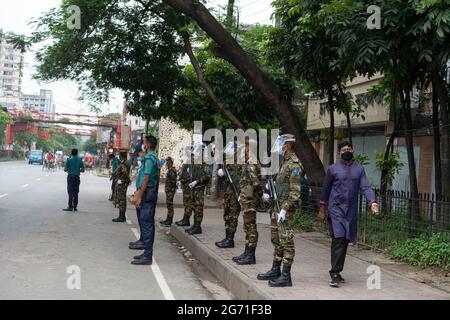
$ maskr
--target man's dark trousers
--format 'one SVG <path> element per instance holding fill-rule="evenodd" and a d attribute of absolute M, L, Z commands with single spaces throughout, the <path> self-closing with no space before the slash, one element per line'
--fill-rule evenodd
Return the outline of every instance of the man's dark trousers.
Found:
<path fill-rule="evenodd" d="M 78 202 L 78 198 L 80 182 L 80 177 L 77 175 L 68 174 L 67 179 L 67 188 L 69 197 L 68 204 L 69 208 L 77 208 Z"/>
<path fill-rule="evenodd" d="M 331 263 L 332 267 L 330 271 L 330 276 L 336 275 L 343 271 L 348 246 L 349 242 L 346 238 L 332 238 L 331 253 Z"/>
<path fill-rule="evenodd" d="M 144 253 L 144 258 L 152 258 L 153 254 L 153 246 L 155 235 L 155 212 L 157 200 L 150 202 L 146 202 L 145 199 L 146 197 L 144 192 L 143 198 L 141 201 L 141 207 L 138 211 L 138 217 L 140 217 L 141 229 L 141 237 L 144 243 L 145 248 Z M 157 191 L 152 191 L 148 190 L 145 192 L 153 192 L 157 193 Z M 155 195 L 155 199 L 158 197 Z"/>

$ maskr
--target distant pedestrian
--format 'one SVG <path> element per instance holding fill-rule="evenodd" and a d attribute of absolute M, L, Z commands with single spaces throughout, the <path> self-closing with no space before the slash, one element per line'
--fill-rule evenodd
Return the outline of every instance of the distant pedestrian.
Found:
<path fill-rule="evenodd" d="M 80 184 L 80 173 L 85 171 L 84 163 L 78 156 L 78 149 L 73 149 L 71 153 L 71 157 L 66 161 L 64 167 L 64 171 L 68 173 L 67 180 L 67 189 L 69 198 L 68 203 L 68 207 L 62 211 L 77 211 L 78 201 L 79 188 Z"/>
<path fill-rule="evenodd" d="M 155 235 L 155 227 L 154 223 L 155 219 L 155 211 L 158 197 L 159 175 L 159 161 L 155 152 L 157 144 L 157 139 L 152 136 L 147 136 L 144 143 L 146 151 L 148 152 L 144 158 L 142 167 L 140 169 L 136 183 L 137 191 L 133 197 L 132 203 L 135 205 L 137 211 L 138 219 L 140 220 L 141 236 L 143 243 L 144 251 L 140 256 L 135 256 L 133 261 L 131 263 L 135 265 L 152 265 L 153 250 L 153 246 Z M 136 247 L 129 246 L 131 249 L 135 249 Z"/>
<path fill-rule="evenodd" d="M 344 283 L 345 281 L 340 274 L 343 270 L 348 246 L 349 242 L 356 242 L 357 236 L 357 223 L 358 195 L 361 190 L 364 194 L 371 208 L 372 212 L 378 214 L 378 207 L 375 198 L 375 194 L 370 186 L 363 166 L 353 160 L 353 148 L 351 142 L 345 141 L 338 145 L 338 150 L 342 160 L 334 164 L 329 167 L 324 181 L 320 199 L 320 203 L 319 218 L 323 221 L 328 220 L 332 239 L 331 250 L 331 267 L 330 274 L 331 278 L 329 285 L 333 287 L 339 287 L 340 283 Z"/>

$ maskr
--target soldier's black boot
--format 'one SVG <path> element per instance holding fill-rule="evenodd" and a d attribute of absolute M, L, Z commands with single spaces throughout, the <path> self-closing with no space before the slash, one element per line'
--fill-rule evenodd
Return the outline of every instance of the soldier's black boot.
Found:
<path fill-rule="evenodd" d="M 113 222 L 122 222 L 122 223 L 126 221 L 126 219 L 125 212 L 120 212 L 119 215 L 119 217 L 115 219 L 112 219 Z"/>
<path fill-rule="evenodd" d="M 233 231 L 227 229 L 226 231 L 226 235 L 225 239 L 222 240 L 215 243 L 217 247 L 222 248 L 234 248 L 234 232 L 231 232 Z"/>
<path fill-rule="evenodd" d="M 186 232 L 191 235 L 200 234 L 202 233 L 202 229 L 200 223 L 194 222 L 193 226 L 185 231 Z"/>
<path fill-rule="evenodd" d="M 264 273 L 260 273 L 257 275 L 257 279 L 260 280 L 272 280 L 278 278 L 281 274 L 281 261 L 273 261 L 273 263 L 272 268 L 268 271 Z"/>
<path fill-rule="evenodd" d="M 166 220 L 160 222 L 161 225 L 166 227 L 170 227 L 172 225 L 173 219 L 172 217 L 167 217 Z"/>
<path fill-rule="evenodd" d="M 241 255 L 233 257 L 232 260 L 237 263 L 238 260 L 242 258 L 246 255 L 247 255 L 248 249 L 249 249 L 247 245 L 246 244 L 244 252 Z"/>
<path fill-rule="evenodd" d="M 249 247 L 246 255 L 245 255 L 236 261 L 237 264 L 240 265 L 251 265 L 256 264 L 255 252 L 256 248 L 254 247 Z"/>
<path fill-rule="evenodd" d="M 277 278 L 269 281 L 269 286 L 272 287 L 290 287 L 292 286 L 291 275 L 290 270 L 291 272 L 291 266 L 287 266 L 283 265 L 283 269 L 281 275 Z"/>
<path fill-rule="evenodd" d="M 180 221 L 176 222 L 176 225 L 179 226 L 190 226 L 190 217 L 189 217 L 186 215 L 184 215 L 182 219 Z"/>

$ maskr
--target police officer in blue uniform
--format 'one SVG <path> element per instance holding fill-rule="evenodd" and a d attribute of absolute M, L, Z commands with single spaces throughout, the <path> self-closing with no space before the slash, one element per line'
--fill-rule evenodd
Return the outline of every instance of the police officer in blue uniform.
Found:
<path fill-rule="evenodd" d="M 147 153 L 143 160 L 143 164 L 139 172 L 136 183 L 137 191 L 134 196 L 132 202 L 136 208 L 139 221 L 140 219 L 141 237 L 143 243 L 144 251 L 140 256 L 135 256 L 133 261 L 131 263 L 134 265 L 152 265 L 153 250 L 153 246 L 155 235 L 155 212 L 158 196 L 159 174 L 159 161 L 155 152 L 157 144 L 157 139 L 152 136 L 147 136 L 144 141 L 145 147 Z"/>

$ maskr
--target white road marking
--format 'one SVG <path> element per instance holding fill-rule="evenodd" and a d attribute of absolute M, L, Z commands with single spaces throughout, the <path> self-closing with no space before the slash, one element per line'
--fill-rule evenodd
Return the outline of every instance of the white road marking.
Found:
<path fill-rule="evenodd" d="M 175 300 L 175 298 L 164 277 L 154 257 L 153 258 L 153 262 L 151 266 L 151 269 L 163 294 L 166 300 Z M 131 230 L 134 234 L 137 240 L 140 238 L 140 235 L 136 228 L 131 228 Z"/>
<path fill-rule="evenodd" d="M 0 199 L 7 196 L 9 194 L 2 194 L 1 196 L 0 194 Z"/>
<path fill-rule="evenodd" d="M 41 181 L 41 178 L 38 178 L 35 180 L 40 181 Z"/>
<path fill-rule="evenodd" d="M 128 225 L 132 225 L 132 222 L 130 220 L 126 220 L 126 222 Z"/>
<path fill-rule="evenodd" d="M 25 188 L 29 186 L 29 184 L 26 184 L 21 187 L 24 188 Z"/>

